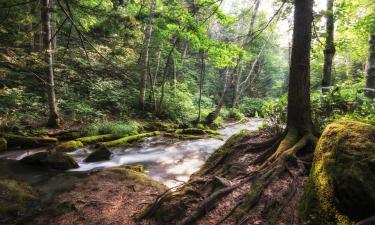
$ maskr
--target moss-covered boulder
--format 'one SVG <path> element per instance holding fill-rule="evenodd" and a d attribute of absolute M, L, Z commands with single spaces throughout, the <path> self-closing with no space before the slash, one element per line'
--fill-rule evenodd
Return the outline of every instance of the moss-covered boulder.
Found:
<path fill-rule="evenodd" d="M 3 152 L 7 150 L 7 142 L 5 138 L 0 137 L 0 152 Z"/>
<path fill-rule="evenodd" d="M 160 133 L 159 131 L 155 131 L 155 132 L 144 133 L 130 136 L 128 136 L 118 139 L 111 141 L 106 142 L 102 142 L 101 144 L 107 146 L 107 147 L 111 147 L 123 145 L 127 145 L 127 144 L 135 142 L 141 140 L 142 138 L 154 136 L 159 135 Z"/>
<path fill-rule="evenodd" d="M 323 225 L 345 225 L 352 224 L 375 214 L 375 128 L 374 126 L 354 121 L 338 121 L 327 126 L 318 142 L 314 155 L 314 160 L 309 179 L 305 191 L 301 208 L 302 215 L 306 224 Z"/>
<path fill-rule="evenodd" d="M 52 152 L 41 152 L 25 157 L 21 160 L 21 162 L 26 164 L 38 166 L 45 167 L 58 170 L 66 170 L 76 168 L 80 167 L 79 166 L 75 160 L 74 159 L 74 158 L 62 152 L 54 151 Z"/>
<path fill-rule="evenodd" d="M 56 152 L 57 151 L 66 152 L 71 152 L 83 147 L 83 143 L 79 141 L 77 141 L 71 140 L 73 141 L 68 141 L 61 144 L 55 147 Z"/>
<path fill-rule="evenodd" d="M 0 181 L 0 218 L 8 218 L 12 215 L 24 214 L 27 209 L 37 198 L 35 191 L 26 183 L 10 179 L 4 179 Z"/>
<path fill-rule="evenodd" d="M 104 145 L 100 145 L 96 150 L 89 154 L 85 160 L 83 161 L 88 162 L 93 162 L 109 160 L 112 154 L 110 150 L 105 146 Z"/>
<path fill-rule="evenodd" d="M 42 137 L 30 137 L 17 135 L 9 134 L 3 134 L 3 136 L 6 140 L 9 148 L 18 147 L 28 148 L 35 147 L 46 146 L 55 144 L 59 141 L 55 138 L 49 137 L 48 136 Z"/>

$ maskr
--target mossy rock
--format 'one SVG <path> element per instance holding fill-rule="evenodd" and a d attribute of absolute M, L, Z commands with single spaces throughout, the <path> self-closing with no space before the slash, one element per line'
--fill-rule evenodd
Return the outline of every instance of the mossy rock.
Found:
<path fill-rule="evenodd" d="M 127 165 L 123 166 L 123 168 L 131 170 L 138 172 L 144 173 L 144 166 L 140 164 L 135 164 L 137 165 Z"/>
<path fill-rule="evenodd" d="M 37 198 L 36 192 L 26 183 L 10 179 L 4 179 L 0 181 L 0 218 L 7 218 L 12 215 L 24 214 L 28 208 Z"/>
<path fill-rule="evenodd" d="M 56 144 L 59 141 L 55 138 L 49 137 L 29 137 L 17 135 L 9 134 L 3 134 L 3 137 L 7 140 L 8 146 L 9 148 L 18 147 L 22 147 L 27 148 L 45 146 Z"/>
<path fill-rule="evenodd" d="M 78 141 L 76 141 L 72 140 L 72 141 L 65 142 L 55 147 L 56 152 L 57 151 L 66 152 L 71 152 L 83 147 L 84 146 L 82 142 Z"/>
<path fill-rule="evenodd" d="M 110 150 L 105 146 L 104 145 L 100 145 L 97 149 L 88 155 L 84 161 L 87 162 L 95 162 L 109 160 L 112 154 Z"/>
<path fill-rule="evenodd" d="M 149 137 L 159 135 L 160 133 L 159 131 L 155 131 L 155 132 L 144 133 L 130 136 L 125 137 L 111 141 L 105 142 L 100 143 L 108 147 L 112 147 L 116 146 L 125 145 L 130 143 L 135 142 L 145 137 Z"/>
<path fill-rule="evenodd" d="M 72 169 L 80 167 L 79 166 L 75 160 L 74 159 L 74 158 L 62 152 L 54 151 L 52 152 L 39 152 L 21 159 L 21 162 L 26 164 L 38 166 L 45 167 L 58 170 L 65 170 Z"/>
<path fill-rule="evenodd" d="M 97 135 L 84 137 L 78 138 L 77 137 L 76 141 L 79 141 L 86 145 L 87 144 L 91 144 L 95 143 L 111 141 L 119 138 L 119 136 L 117 135 L 109 134 L 106 134 L 102 135 Z"/>
<path fill-rule="evenodd" d="M 145 173 L 134 170 L 134 168 L 127 168 L 127 166 L 123 166 L 121 167 L 117 167 L 108 169 L 103 172 L 111 172 L 120 173 L 126 180 L 126 185 L 131 185 L 135 184 L 140 185 L 152 186 L 163 191 L 167 189 L 167 187 L 163 184 L 157 181 L 152 179 L 146 174 Z"/>
<path fill-rule="evenodd" d="M 318 142 L 314 155 L 314 160 L 307 185 L 306 185 L 301 211 L 306 224 L 323 225 L 345 225 L 354 224 L 359 221 L 375 214 L 375 126 L 370 125 L 354 121 L 338 121 L 327 126 Z"/>
<path fill-rule="evenodd" d="M 3 152 L 7 150 L 7 142 L 5 138 L 1 138 L 0 136 L 0 152 Z"/>

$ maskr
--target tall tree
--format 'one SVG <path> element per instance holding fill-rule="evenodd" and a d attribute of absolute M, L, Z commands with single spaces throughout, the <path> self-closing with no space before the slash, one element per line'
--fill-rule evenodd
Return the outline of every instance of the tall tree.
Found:
<path fill-rule="evenodd" d="M 289 76 L 288 99 L 287 118 L 286 135 L 281 142 L 272 158 L 275 158 L 286 152 L 294 154 L 299 150 L 310 144 L 315 145 L 316 139 L 314 135 L 313 136 L 314 129 L 311 117 L 310 92 L 310 61 L 311 39 L 311 32 L 313 17 L 313 0 L 295 0 L 294 22 L 292 46 L 291 61 Z"/>
<path fill-rule="evenodd" d="M 156 0 L 152 0 L 150 7 L 149 14 L 147 21 L 147 23 L 144 36 L 144 44 L 142 53 L 141 58 L 142 63 L 141 67 L 142 67 L 140 83 L 139 84 L 140 95 L 139 96 L 139 107 L 143 112 L 145 105 L 145 101 L 146 87 L 148 74 L 149 70 L 148 68 L 149 62 L 148 64 L 149 58 L 149 47 L 151 40 L 153 27 L 152 26 L 152 21 L 154 16 L 156 5 Z"/>
<path fill-rule="evenodd" d="M 375 98 L 375 34 L 371 34 L 369 40 L 369 52 L 367 68 L 366 83 L 366 87 L 365 92 L 367 97 L 368 96 L 370 98 Z"/>
<path fill-rule="evenodd" d="M 333 61 L 336 51 L 334 41 L 334 14 L 333 12 L 334 0 L 327 0 L 327 9 L 325 13 L 326 19 L 326 45 L 324 51 L 324 65 L 323 69 L 322 86 L 322 92 L 327 91 L 328 88 L 331 84 L 332 65 Z"/>
<path fill-rule="evenodd" d="M 48 126 L 53 127 L 58 127 L 60 123 L 56 101 L 55 88 L 54 78 L 53 59 L 53 54 L 52 39 L 51 41 L 52 36 L 51 21 L 52 20 L 51 13 L 52 5 L 51 0 L 41 0 L 41 19 L 43 35 L 43 47 L 45 56 L 45 60 L 48 65 L 45 70 L 47 77 L 47 90 L 49 110 L 49 114 Z"/>

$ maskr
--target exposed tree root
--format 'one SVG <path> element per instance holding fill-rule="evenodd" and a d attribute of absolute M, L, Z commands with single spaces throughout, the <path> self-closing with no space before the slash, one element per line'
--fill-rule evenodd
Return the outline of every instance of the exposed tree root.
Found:
<path fill-rule="evenodd" d="M 175 218 L 175 220 L 179 220 L 178 225 L 188 225 L 192 224 L 219 204 L 220 200 L 239 187 L 247 183 L 251 184 L 251 187 L 247 193 L 241 194 L 228 212 L 216 221 L 216 225 L 220 225 L 229 219 L 238 225 L 247 223 L 250 218 L 250 214 L 248 212 L 256 206 L 264 196 L 264 192 L 269 186 L 282 177 L 290 177 L 291 181 L 285 193 L 285 197 L 280 201 L 273 199 L 266 207 L 264 212 L 268 221 L 272 224 L 277 224 L 282 214 L 296 194 L 297 190 L 297 184 L 301 176 L 305 175 L 311 164 L 311 156 L 310 151 L 303 150 L 309 147 L 313 149 L 317 140 L 313 134 L 309 133 L 302 135 L 298 134 L 295 130 L 289 129 L 288 131 L 262 143 L 251 143 L 249 147 L 241 149 L 242 154 L 251 151 L 260 152 L 257 156 L 249 162 L 249 166 L 257 168 L 248 173 L 235 185 L 230 185 L 230 182 L 225 178 L 217 175 L 218 166 L 228 161 L 230 154 L 236 154 L 233 150 L 215 159 L 214 163 L 209 167 L 204 169 L 203 174 L 213 174 L 210 179 L 205 179 L 207 182 L 196 191 L 200 192 L 215 184 L 213 182 L 219 183 L 223 188 L 215 191 L 206 197 L 201 199 L 199 203 L 193 206 L 189 206 L 189 213 L 182 218 Z M 166 193 L 157 199 L 145 217 L 149 216 L 157 212 L 157 208 L 160 207 L 165 199 Z M 239 144 L 233 144 L 230 148 L 238 148 L 245 145 L 241 144 L 246 140 L 241 139 Z M 290 166 L 294 168 L 292 173 Z"/>

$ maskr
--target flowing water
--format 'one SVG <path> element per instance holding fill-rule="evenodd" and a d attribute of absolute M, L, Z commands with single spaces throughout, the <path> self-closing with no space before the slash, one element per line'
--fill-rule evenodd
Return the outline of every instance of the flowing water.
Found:
<path fill-rule="evenodd" d="M 190 175 L 198 170 L 212 153 L 224 143 L 229 137 L 243 129 L 253 130 L 257 130 L 261 123 L 260 119 L 253 118 L 248 122 L 236 124 L 229 124 L 224 128 L 218 130 L 222 139 L 208 138 L 192 140 L 177 141 L 160 136 L 146 138 L 143 143 L 139 146 L 127 148 L 111 148 L 112 156 L 109 161 L 105 161 L 90 163 L 82 162 L 93 149 L 87 148 L 83 148 L 69 154 L 73 156 L 78 161 L 80 168 L 69 171 L 87 171 L 97 169 L 119 166 L 129 164 L 143 164 L 147 172 L 152 178 L 161 182 L 170 188 L 188 180 Z M 27 155 L 40 151 L 46 150 L 41 148 L 30 151 L 16 151 L 7 153 L 0 156 L 0 158 L 21 159 Z"/>

